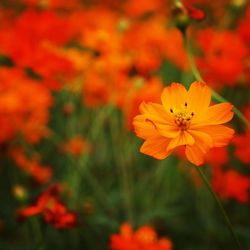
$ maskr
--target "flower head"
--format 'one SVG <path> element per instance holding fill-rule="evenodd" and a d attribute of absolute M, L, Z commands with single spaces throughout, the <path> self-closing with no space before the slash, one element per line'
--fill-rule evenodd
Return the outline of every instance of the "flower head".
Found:
<path fill-rule="evenodd" d="M 27 218 L 33 216 L 41 214 L 46 222 L 50 225 L 56 228 L 70 228 L 76 225 L 76 213 L 68 211 L 64 204 L 60 201 L 60 197 L 59 197 L 63 187 L 57 184 L 51 186 L 45 191 L 40 195 L 38 197 L 35 203 L 19 210 L 18 213 L 19 219 L 22 220 Z"/>
<path fill-rule="evenodd" d="M 250 178 L 232 169 L 225 171 L 219 170 L 221 169 L 217 169 L 213 171 L 212 183 L 213 187 L 218 194 L 223 198 L 228 199 L 233 199 L 237 201 L 242 203 L 247 202 L 250 200 L 249 192 L 250 186 Z"/>
<path fill-rule="evenodd" d="M 169 239 L 165 238 L 157 239 L 157 235 L 155 231 L 151 226 L 147 225 L 140 227 L 137 231 L 133 232 L 131 225 L 127 223 L 125 223 L 121 225 L 119 234 L 113 234 L 111 237 L 111 244 L 110 246 L 112 250 L 138 250 L 136 249 L 145 250 L 171 250 L 172 248 L 172 243 Z"/>
<path fill-rule="evenodd" d="M 233 116 L 232 105 L 228 103 L 222 103 L 210 106 L 211 96 L 211 91 L 207 85 L 199 82 L 193 82 L 188 91 L 181 83 L 173 83 L 164 89 L 161 96 L 161 100 L 162 104 L 150 103 L 143 102 L 140 106 L 140 110 L 141 114 L 135 117 L 133 122 L 137 136 L 145 140 L 140 150 L 143 153 L 151 156 L 157 159 L 164 159 L 177 148 L 181 146 L 185 147 L 185 154 L 188 160 L 198 166 L 204 162 L 204 157 L 209 150 L 214 147 L 221 147 L 226 146 L 234 134 L 234 130 L 223 125 L 221 125 L 231 120 Z"/>

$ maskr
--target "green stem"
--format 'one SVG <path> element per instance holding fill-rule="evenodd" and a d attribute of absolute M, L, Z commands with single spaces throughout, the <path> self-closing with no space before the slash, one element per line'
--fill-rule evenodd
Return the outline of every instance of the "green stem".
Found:
<path fill-rule="evenodd" d="M 184 43 L 188 57 L 191 69 L 192 72 L 196 80 L 205 83 L 205 82 L 197 68 L 192 51 L 189 40 L 186 33 L 183 33 Z M 248 129 L 250 129 L 250 124 L 246 118 L 240 110 L 239 110 L 234 106 L 233 110 L 237 117 L 245 124 Z M 220 94 L 213 90 L 211 90 L 212 92 L 212 97 L 219 102 L 228 102 L 228 100 L 220 95 Z"/>
<path fill-rule="evenodd" d="M 130 179 L 129 172 L 126 165 L 125 166 L 124 162 L 121 162 L 120 165 L 121 167 L 122 183 L 124 195 L 124 201 L 127 212 L 128 221 L 133 225 L 134 220 L 133 217 L 133 213 L 132 198 L 130 186 L 131 182 Z"/>
<path fill-rule="evenodd" d="M 196 170 L 202 179 L 203 181 L 206 185 L 208 189 L 212 195 L 217 204 L 224 219 L 231 234 L 234 240 L 235 244 L 236 245 L 238 250 L 242 250 L 241 246 L 237 237 L 234 231 L 233 227 L 229 218 L 226 213 L 220 200 L 216 194 L 213 190 L 206 176 L 202 171 L 200 167 L 195 167 Z"/>
<path fill-rule="evenodd" d="M 37 248 L 35 248 L 39 250 L 43 250 L 45 249 L 44 247 L 44 243 L 43 236 L 40 225 L 38 218 L 32 218 L 31 221 L 32 231 L 34 232 L 34 236 L 36 240 L 35 244 L 37 244 Z"/>

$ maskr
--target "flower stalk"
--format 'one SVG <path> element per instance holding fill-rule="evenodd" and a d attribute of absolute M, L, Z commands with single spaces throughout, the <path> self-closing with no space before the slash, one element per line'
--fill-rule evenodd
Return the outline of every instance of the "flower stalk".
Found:
<path fill-rule="evenodd" d="M 238 250 L 242 250 L 240 243 L 235 233 L 231 222 L 219 198 L 213 190 L 206 176 L 203 172 L 200 167 L 198 167 L 194 166 L 194 167 L 205 184 L 207 188 L 212 195 L 217 204 L 224 219 L 230 232 L 233 239 Z"/>

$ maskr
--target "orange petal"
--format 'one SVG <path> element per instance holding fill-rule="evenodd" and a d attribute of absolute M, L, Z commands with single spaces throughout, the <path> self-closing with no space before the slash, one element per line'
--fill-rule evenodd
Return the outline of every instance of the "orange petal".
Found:
<path fill-rule="evenodd" d="M 186 146 L 186 148 L 185 153 L 188 160 L 194 164 L 198 166 L 202 164 L 203 164 L 205 155 L 213 145 L 213 142 L 211 137 L 207 134 L 203 132 L 199 131 L 191 130 L 193 131 L 189 131 L 192 136 L 193 136 L 195 140 L 195 144 L 191 146 L 189 145 Z"/>
<path fill-rule="evenodd" d="M 162 105 L 154 103 L 142 103 L 140 106 L 140 110 L 143 114 L 142 116 L 138 117 L 138 116 L 135 118 L 133 123 L 136 129 L 135 130 L 137 135 L 142 138 L 146 138 L 151 136 L 156 133 L 154 130 L 157 129 L 160 133 L 162 135 L 169 138 L 172 138 L 177 136 L 179 132 L 178 133 L 178 128 L 174 122 L 174 120 L 165 110 Z M 144 132 L 141 131 L 143 130 Z"/>
<path fill-rule="evenodd" d="M 221 103 L 209 107 L 203 117 L 205 118 L 197 122 L 197 125 L 211 125 L 222 124 L 227 122 L 231 120 L 233 116 L 234 115 L 232 111 L 231 111 L 233 107 L 234 106 L 229 103 Z"/>
<path fill-rule="evenodd" d="M 145 139 L 149 137 L 154 137 L 159 135 L 159 133 L 156 129 L 155 125 L 153 123 L 149 122 L 148 123 L 144 115 L 139 115 L 135 117 L 133 121 L 133 124 L 136 135 L 141 138 Z"/>
<path fill-rule="evenodd" d="M 174 122 L 172 116 L 167 113 L 162 105 L 155 103 L 147 103 L 143 102 L 140 106 L 139 108 L 141 113 L 148 116 L 154 117 L 154 121 L 155 120 L 161 123 L 166 123 L 173 124 Z"/>
<path fill-rule="evenodd" d="M 189 129 L 188 132 L 192 135 L 195 140 L 195 144 L 197 144 L 197 143 L 201 145 L 205 144 L 209 148 L 213 147 L 213 141 L 210 135 L 207 133 L 203 131 L 199 130 L 193 130 Z"/>
<path fill-rule="evenodd" d="M 176 125 L 162 124 L 156 122 L 155 124 L 158 131 L 161 135 L 167 138 L 175 138 L 179 136 L 180 132 L 180 130 Z"/>
<path fill-rule="evenodd" d="M 200 129 L 204 132 L 210 135 L 213 141 L 213 147 L 222 147 L 227 145 L 233 136 L 234 134 L 234 130 L 230 128 L 223 125 L 214 125 L 212 126 L 208 126 L 201 128 Z"/>
<path fill-rule="evenodd" d="M 172 150 L 177 147 L 183 145 L 193 145 L 195 142 L 194 138 L 187 132 L 185 131 L 180 131 L 178 136 L 177 137 L 172 139 L 172 141 L 171 139 L 167 148 L 168 152 L 170 150 Z"/>
<path fill-rule="evenodd" d="M 140 149 L 140 152 L 153 157 L 157 159 L 161 160 L 167 157 L 172 151 L 167 151 L 167 147 L 169 142 L 169 140 L 163 137 L 157 136 L 159 137 L 156 137 L 148 138 L 143 144 Z"/>
<path fill-rule="evenodd" d="M 187 91 L 185 87 L 182 84 L 178 83 L 173 83 L 169 86 L 164 88 L 164 89 L 161 96 L 161 100 L 164 107 L 167 112 L 170 112 L 170 109 L 176 108 L 178 109 L 184 106 L 184 105 L 187 100 Z"/>
<path fill-rule="evenodd" d="M 192 112 L 194 112 L 195 116 L 199 115 L 200 114 L 204 114 L 204 112 L 208 107 L 210 103 L 211 99 L 211 92 L 209 88 L 206 84 L 197 81 L 192 83 L 188 91 L 188 102 L 187 100 L 189 110 Z"/>
<path fill-rule="evenodd" d="M 204 158 L 204 154 L 201 150 L 197 145 L 192 145 L 194 146 L 186 146 L 186 148 L 185 153 L 188 160 L 192 163 L 197 166 L 199 166 L 203 164 L 205 160 Z"/>

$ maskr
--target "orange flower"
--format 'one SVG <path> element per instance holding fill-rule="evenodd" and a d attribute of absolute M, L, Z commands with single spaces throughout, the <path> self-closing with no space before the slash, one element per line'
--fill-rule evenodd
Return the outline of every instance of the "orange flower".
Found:
<path fill-rule="evenodd" d="M 145 225 L 138 229 L 137 231 L 133 232 L 131 225 L 127 223 L 125 223 L 121 225 L 120 230 L 120 234 L 113 234 L 111 237 L 111 244 L 110 246 L 112 250 L 146 250 L 171 250 L 172 248 L 172 243 L 169 239 L 165 238 L 157 239 L 157 235 L 155 231 L 151 226 L 147 225 Z"/>
<path fill-rule="evenodd" d="M 187 91 L 182 84 L 174 83 L 164 89 L 161 96 L 162 105 L 154 103 L 147 103 L 143 102 L 140 106 L 140 112 L 142 113 L 134 118 L 134 125 L 137 136 L 145 140 L 140 150 L 143 153 L 151 156 L 157 159 L 164 159 L 176 149 L 181 146 L 185 146 L 185 154 L 188 160 L 197 166 L 203 164 L 206 153 L 213 147 L 221 147 L 226 146 L 234 134 L 234 130 L 221 124 L 225 123 L 231 120 L 233 116 L 232 110 L 233 106 L 228 103 L 222 103 L 211 106 L 209 106 L 211 99 L 211 91 L 207 85 L 199 82 L 193 82 Z"/>
<path fill-rule="evenodd" d="M 48 131 L 47 124 L 49 120 L 49 109 L 52 105 L 53 102 L 51 94 L 47 87 L 34 80 L 30 79 L 20 70 L 16 68 L 0 68 L 0 125 L 1 129 L 0 136 L 0 142 L 6 142 L 14 138 L 18 134 L 22 134 L 26 141 L 30 143 L 37 143 L 43 137 L 48 136 Z"/>
<path fill-rule="evenodd" d="M 89 150 L 89 146 L 87 142 L 80 136 L 74 136 L 76 137 L 72 137 L 69 141 L 65 142 L 62 146 L 63 151 L 66 153 L 70 154 L 74 156 L 79 156 L 85 152 L 87 152 Z"/>

